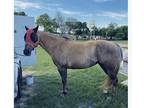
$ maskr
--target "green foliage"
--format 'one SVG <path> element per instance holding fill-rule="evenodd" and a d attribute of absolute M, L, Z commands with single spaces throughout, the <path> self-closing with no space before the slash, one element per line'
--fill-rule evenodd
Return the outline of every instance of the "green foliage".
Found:
<path fill-rule="evenodd" d="M 92 26 L 91 29 L 92 29 L 91 34 L 91 35 L 95 35 L 93 36 L 99 35 L 99 31 L 97 27 L 96 26 Z"/>
<path fill-rule="evenodd" d="M 90 35 L 90 31 L 88 27 L 87 28 L 87 23 L 86 22 L 82 22 L 79 21 L 75 22 L 75 27 L 74 25 L 75 33 L 76 36 L 81 35 L 83 37 L 87 36 L 85 35 L 89 36 Z"/>
<path fill-rule="evenodd" d="M 65 23 L 66 27 L 67 25 L 68 30 L 68 34 L 69 34 L 73 33 L 74 35 L 75 30 L 77 27 L 77 23 L 78 21 L 76 19 L 72 18 L 68 18 L 66 22 Z"/>
<path fill-rule="evenodd" d="M 88 23 L 84 22 L 82 24 L 82 31 L 83 35 L 89 35 L 90 31 L 88 27 L 87 28 L 87 24 Z"/>
<path fill-rule="evenodd" d="M 127 40 L 128 38 L 128 26 L 122 26 L 118 27 L 116 23 L 110 23 L 108 27 L 106 28 L 102 28 L 99 30 L 99 34 L 104 37 L 111 39 L 109 40 L 114 39 L 118 39 Z"/>
<path fill-rule="evenodd" d="M 74 22 L 68 22 L 67 20 L 66 25 L 68 28 L 68 32 L 70 35 L 72 30 L 73 30 L 75 25 Z"/>
<path fill-rule="evenodd" d="M 110 23 L 108 26 L 109 31 L 110 30 L 112 30 L 116 29 L 117 25 L 116 23 Z"/>
<path fill-rule="evenodd" d="M 108 29 L 106 28 L 101 28 L 99 31 L 99 35 L 105 38 L 107 37 Z"/>
<path fill-rule="evenodd" d="M 123 34 L 124 32 L 124 38 L 121 39 L 127 40 L 128 38 L 128 26 L 123 26 L 121 27 Z"/>
<path fill-rule="evenodd" d="M 100 36 L 106 39 L 111 39 L 109 40 L 116 39 L 128 40 L 128 27 L 127 25 L 118 27 L 119 26 L 115 23 L 111 23 L 107 26 L 109 27 L 97 28 L 95 25 L 91 27 L 91 32 L 89 29 L 87 25 L 87 22 L 82 22 L 77 20 L 77 19 L 70 17 L 66 20 L 65 19 L 64 15 L 61 14 L 63 13 L 57 12 L 57 13 L 54 19 L 51 19 L 46 13 L 41 15 L 37 17 L 36 21 L 36 25 L 37 24 L 44 27 L 44 31 L 48 31 L 50 32 L 57 33 L 58 30 L 60 30 L 61 35 L 65 34 L 66 33 L 71 34 L 76 36 L 76 39 L 78 39 L 78 36 L 85 37 L 87 36 L 90 37 L 90 35 L 96 36 Z"/>
<path fill-rule="evenodd" d="M 117 25 L 116 23 L 111 23 L 109 24 L 107 30 L 108 28 L 108 34 L 107 35 L 111 38 L 109 39 L 113 39 L 114 36 L 115 38 Z"/>
<path fill-rule="evenodd" d="M 111 38 L 109 39 L 113 39 L 113 36 L 115 38 L 117 31 L 115 29 L 111 30 L 113 29 L 109 30 L 108 29 L 108 34 L 107 35 Z"/>
<path fill-rule="evenodd" d="M 48 15 L 49 14 L 44 13 L 46 14 L 43 14 L 37 17 L 36 22 L 36 24 L 44 27 L 44 31 L 48 31 L 52 32 L 53 31 L 54 23 Z"/>
<path fill-rule="evenodd" d="M 116 29 L 116 36 L 118 39 L 127 40 L 128 40 L 128 26 L 121 26 L 117 28 Z"/>
<path fill-rule="evenodd" d="M 119 32 L 116 34 L 116 38 L 119 39 L 124 39 L 124 34 L 125 33 Z"/>

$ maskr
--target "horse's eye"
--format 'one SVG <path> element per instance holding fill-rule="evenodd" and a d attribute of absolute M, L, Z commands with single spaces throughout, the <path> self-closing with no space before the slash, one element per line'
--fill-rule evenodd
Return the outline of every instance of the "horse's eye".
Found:
<path fill-rule="evenodd" d="M 37 35 L 34 33 L 31 34 L 31 39 L 34 43 L 38 41 L 38 39 Z"/>

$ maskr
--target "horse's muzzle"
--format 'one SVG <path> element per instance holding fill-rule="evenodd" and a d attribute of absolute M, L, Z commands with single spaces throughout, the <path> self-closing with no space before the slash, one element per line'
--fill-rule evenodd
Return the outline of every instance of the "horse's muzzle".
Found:
<path fill-rule="evenodd" d="M 30 56 L 31 55 L 31 51 L 27 49 L 24 49 L 23 52 L 25 56 Z"/>

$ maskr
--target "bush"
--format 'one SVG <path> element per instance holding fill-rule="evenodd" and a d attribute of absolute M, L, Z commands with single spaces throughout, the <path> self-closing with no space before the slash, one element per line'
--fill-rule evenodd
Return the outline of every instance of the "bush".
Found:
<path fill-rule="evenodd" d="M 125 35 L 124 37 L 124 33 L 117 33 L 116 36 L 117 39 L 124 39 Z"/>

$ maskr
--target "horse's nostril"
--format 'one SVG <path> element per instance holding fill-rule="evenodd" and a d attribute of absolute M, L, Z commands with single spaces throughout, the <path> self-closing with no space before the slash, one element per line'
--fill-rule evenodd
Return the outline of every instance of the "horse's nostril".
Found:
<path fill-rule="evenodd" d="M 23 50 L 23 54 L 27 55 L 25 54 L 27 54 L 27 50 Z"/>
<path fill-rule="evenodd" d="M 24 55 L 29 56 L 30 55 L 30 51 L 26 49 L 23 50 Z"/>

